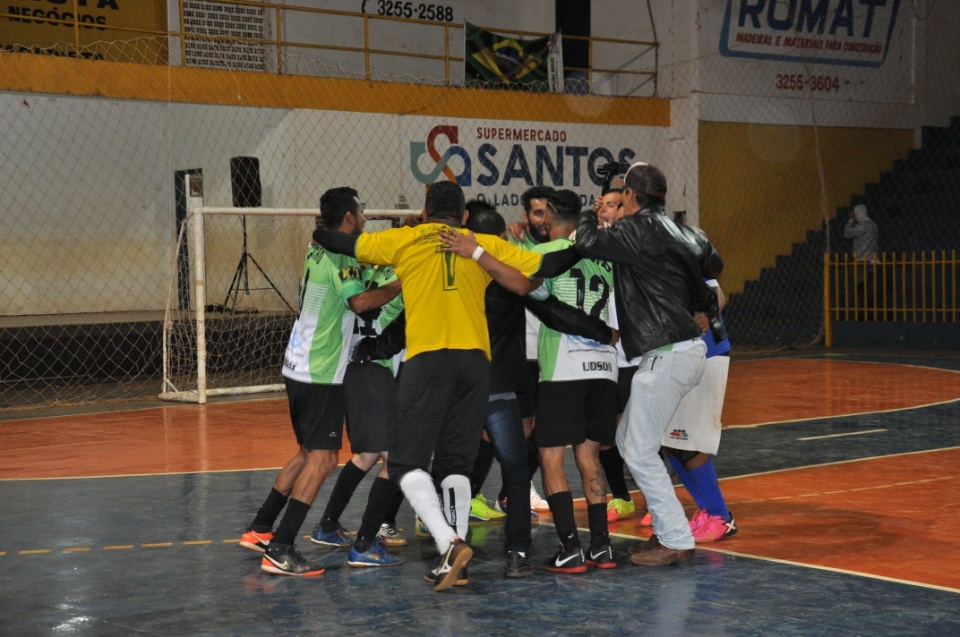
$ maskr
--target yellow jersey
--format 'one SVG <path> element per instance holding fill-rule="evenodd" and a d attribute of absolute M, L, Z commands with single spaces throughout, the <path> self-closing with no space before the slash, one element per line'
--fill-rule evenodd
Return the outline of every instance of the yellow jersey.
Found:
<path fill-rule="evenodd" d="M 486 287 L 491 280 L 490 275 L 472 259 L 460 257 L 454 253 L 442 251 L 439 233 L 450 227 L 440 223 L 426 223 L 413 227 L 405 227 L 361 234 L 356 243 L 356 258 L 363 263 L 393 265 L 402 283 L 406 315 L 406 336 L 407 360 L 423 352 L 445 349 L 482 349 L 490 359 L 490 347 L 484 300 Z M 494 257 L 529 277 L 540 268 L 542 255 L 522 250 L 495 236 L 477 234 L 477 242 Z M 465 234 L 466 229 L 454 229 Z"/>

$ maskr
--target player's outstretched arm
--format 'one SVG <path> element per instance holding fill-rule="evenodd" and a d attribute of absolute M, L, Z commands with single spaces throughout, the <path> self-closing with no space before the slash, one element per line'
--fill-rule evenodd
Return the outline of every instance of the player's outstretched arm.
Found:
<path fill-rule="evenodd" d="M 356 258 L 356 253 L 355 249 L 358 236 L 342 232 L 329 230 L 324 228 L 317 228 L 313 234 L 313 240 L 327 250 L 336 253 Z"/>
<path fill-rule="evenodd" d="M 472 231 L 462 234 L 452 229 L 446 229 L 440 233 L 440 240 L 445 244 L 441 249 L 448 252 L 453 252 L 459 256 L 474 259 L 494 280 L 507 289 L 521 296 L 525 295 L 541 283 L 537 281 L 532 281 L 526 277 L 518 270 L 503 263 L 480 247 Z"/>
<path fill-rule="evenodd" d="M 392 300 L 402 292 L 400 280 L 395 280 L 381 287 L 371 289 L 350 297 L 348 300 L 348 304 L 351 310 L 356 314 L 361 314 L 381 307 Z"/>
<path fill-rule="evenodd" d="M 535 300 L 528 296 L 523 299 L 524 304 L 544 325 L 556 331 L 591 339 L 600 343 L 615 345 L 619 335 L 616 330 L 610 327 L 599 318 L 593 317 L 576 308 L 566 304 L 551 295 L 542 300 Z"/>

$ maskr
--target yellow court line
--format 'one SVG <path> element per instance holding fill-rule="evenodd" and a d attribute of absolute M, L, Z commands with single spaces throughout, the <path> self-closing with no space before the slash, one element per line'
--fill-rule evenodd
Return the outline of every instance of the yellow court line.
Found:
<path fill-rule="evenodd" d="M 159 543 L 146 543 L 142 544 L 142 548 L 163 548 L 172 546 L 172 542 L 161 542 Z"/>
<path fill-rule="evenodd" d="M 18 555 L 25 555 L 44 554 L 51 553 L 53 549 L 31 549 L 27 550 L 22 550 L 18 551 Z"/>
<path fill-rule="evenodd" d="M 113 545 L 111 546 L 107 546 L 103 547 L 103 550 L 127 550 L 135 548 L 134 545 Z"/>
<path fill-rule="evenodd" d="M 185 541 L 181 543 L 186 546 L 205 545 L 211 544 L 212 540 L 198 540 L 194 541 Z"/>
<path fill-rule="evenodd" d="M 88 547 L 69 547 L 63 549 L 63 552 L 69 553 L 82 552 L 88 552 L 92 550 Z"/>

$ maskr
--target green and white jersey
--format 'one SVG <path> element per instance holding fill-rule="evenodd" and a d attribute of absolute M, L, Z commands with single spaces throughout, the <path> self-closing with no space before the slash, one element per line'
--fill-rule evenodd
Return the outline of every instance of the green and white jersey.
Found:
<path fill-rule="evenodd" d="M 581 337 L 562 333 L 541 325 L 538 340 L 538 358 L 540 366 L 540 380 L 544 382 L 601 379 L 617 380 L 618 372 L 616 349 L 612 346 Z M 609 317 L 608 305 L 613 289 L 613 276 L 612 265 L 606 261 L 584 259 L 563 274 L 546 282 L 549 291 L 561 301 L 608 323 Z M 535 252 L 545 253 L 562 250 L 573 244 L 569 238 L 560 238 L 533 248 Z"/>
<path fill-rule="evenodd" d="M 306 383 L 321 384 L 341 384 L 349 358 L 356 316 L 350 311 L 343 293 L 343 282 L 360 276 L 359 264 L 354 258 L 332 253 L 317 245 L 310 245 L 307 252 L 300 289 L 299 315 L 293 327 L 284 358 L 282 373 L 284 377 Z"/>
<path fill-rule="evenodd" d="M 368 336 L 374 337 L 380 335 L 387 326 L 391 324 L 404 309 L 402 293 L 383 306 L 375 318 L 371 320 L 358 315 L 356 319 L 350 351 L 351 355 L 359 341 Z M 354 295 L 386 285 L 398 279 L 393 266 L 370 265 L 363 268 L 360 276 L 344 282 L 344 298 L 348 299 Z M 396 376 L 403 352 L 391 359 L 375 361 L 390 369 Z"/>

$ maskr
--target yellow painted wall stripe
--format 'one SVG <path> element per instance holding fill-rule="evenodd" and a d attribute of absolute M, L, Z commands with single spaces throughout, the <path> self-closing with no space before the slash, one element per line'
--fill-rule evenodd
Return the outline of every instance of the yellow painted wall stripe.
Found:
<path fill-rule="evenodd" d="M 503 120 L 667 127 L 670 123 L 670 103 L 667 99 L 590 96 L 439 86 L 346 79 L 174 67 L 118 62 L 94 61 L 28 54 L 2 54 L 0 58 L 0 90 L 8 91 L 254 107 L 289 108 Z"/>

